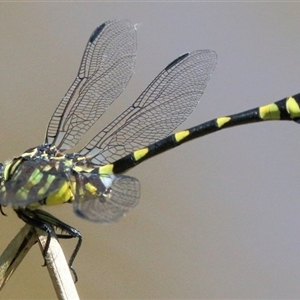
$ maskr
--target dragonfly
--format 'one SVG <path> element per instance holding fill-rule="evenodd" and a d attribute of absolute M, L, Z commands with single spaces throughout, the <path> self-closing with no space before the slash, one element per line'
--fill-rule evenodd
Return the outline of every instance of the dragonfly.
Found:
<path fill-rule="evenodd" d="M 76 78 L 54 112 L 47 127 L 44 144 L 31 148 L 4 164 L 0 163 L 0 211 L 4 215 L 3 207 L 12 206 L 18 217 L 28 224 L 46 232 L 48 237 L 43 255 L 47 254 L 51 237 L 66 238 L 73 237 L 79 239 L 69 260 L 69 266 L 77 281 L 77 275 L 72 265 L 82 243 L 82 237 L 79 231 L 45 211 L 40 207 L 72 203 L 76 215 L 87 220 L 100 223 L 110 223 L 118 220 L 136 206 L 140 198 L 140 185 L 138 179 L 124 174 L 130 169 L 152 157 L 192 140 L 229 127 L 270 120 L 290 120 L 300 123 L 300 94 L 282 99 L 276 102 L 232 115 L 219 117 L 188 129 L 182 130 L 172 134 L 176 128 L 188 118 L 197 105 L 216 66 L 217 56 L 213 50 L 199 50 L 183 54 L 167 65 L 141 94 L 136 101 L 101 131 L 77 153 L 64 153 L 79 142 L 81 138 L 95 123 L 126 87 L 134 71 L 137 44 L 136 27 L 127 20 L 112 20 L 104 23 L 95 29 L 87 43 Z M 60 229 L 62 233 L 56 234 L 56 229 Z"/>

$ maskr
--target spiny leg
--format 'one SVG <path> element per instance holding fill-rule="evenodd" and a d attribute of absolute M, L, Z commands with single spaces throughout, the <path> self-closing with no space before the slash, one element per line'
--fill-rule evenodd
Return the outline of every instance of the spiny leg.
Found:
<path fill-rule="evenodd" d="M 39 220 L 47 223 L 54 227 L 59 228 L 62 232 L 66 232 L 68 234 L 56 234 L 57 238 L 69 239 L 72 238 L 78 238 L 78 241 L 70 257 L 68 264 L 74 276 L 74 281 L 76 282 L 78 281 L 78 277 L 75 270 L 72 265 L 77 255 L 82 243 L 82 236 L 80 232 L 78 230 L 71 226 L 61 221 L 50 214 L 42 210 L 36 210 L 34 211 L 36 216 Z"/>
<path fill-rule="evenodd" d="M 72 254 L 69 260 L 68 264 L 72 272 L 74 277 L 74 281 L 76 282 L 78 281 L 78 277 L 75 270 L 72 265 L 79 250 L 81 246 L 82 242 L 82 236 L 79 231 L 63 222 L 59 220 L 50 214 L 42 210 L 30 210 L 27 208 L 14 208 L 19 218 L 23 220 L 26 223 L 32 226 L 40 229 L 46 232 L 48 237 L 46 243 L 43 253 L 44 261 L 44 265 L 46 265 L 46 261 L 45 258 L 47 254 L 49 248 L 51 237 L 55 235 L 58 238 L 78 238 L 78 241 Z M 57 236 L 53 227 L 57 227 L 68 234 L 57 234 Z"/>
<path fill-rule="evenodd" d="M 20 207 L 14 209 L 20 219 L 21 219 L 27 224 L 40 229 L 47 233 L 47 237 L 45 247 L 43 250 L 44 264 L 43 266 L 47 265 L 46 264 L 46 260 L 45 258 L 47 254 L 49 248 L 51 237 L 51 236 L 55 235 L 55 231 L 54 230 L 51 226 L 50 224 L 46 223 L 38 218 L 36 216 L 34 212 L 26 208 L 20 208 Z"/>

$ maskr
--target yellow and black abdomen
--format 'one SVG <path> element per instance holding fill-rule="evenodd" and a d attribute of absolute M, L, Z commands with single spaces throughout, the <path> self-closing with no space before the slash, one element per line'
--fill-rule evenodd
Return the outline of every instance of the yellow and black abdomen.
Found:
<path fill-rule="evenodd" d="M 135 151 L 120 159 L 111 164 L 106 165 L 99 168 L 99 174 L 122 173 L 151 157 L 157 155 L 191 140 L 226 128 L 263 121 L 278 120 L 291 120 L 300 123 L 300 93 L 291 97 L 286 98 L 273 103 L 236 114 L 227 116 L 223 116 L 182 131 L 180 131 L 146 147 Z"/>

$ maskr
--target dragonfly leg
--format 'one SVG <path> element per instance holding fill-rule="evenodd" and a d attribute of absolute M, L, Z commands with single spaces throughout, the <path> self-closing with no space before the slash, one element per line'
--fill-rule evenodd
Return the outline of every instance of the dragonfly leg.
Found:
<path fill-rule="evenodd" d="M 46 260 L 45 258 L 49 248 L 51 237 L 51 236 L 55 235 L 55 232 L 52 226 L 44 221 L 36 217 L 35 212 L 26 208 L 21 208 L 19 207 L 14 209 L 20 219 L 22 219 L 25 223 L 42 230 L 47 233 L 47 238 L 45 246 L 43 252 L 44 261 L 44 265 L 42 266 L 46 266 Z"/>
<path fill-rule="evenodd" d="M 35 216 L 40 220 L 45 222 L 56 228 L 60 229 L 62 233 L 56 234 L 57 238 L 67 239 L 74 238 L 78 238 L 78 239 L 77 243 L 69 260 L 68 264 L 72 273 L 73 273 L 74 278 L 75 283 L 76 282 L 78 281 L 78 277 L 75 270 L 72 265 L 77 255 L 82 243 L 82 236 L 80 232 L 78 230 L 71 226 L 61 221 L 50 214 L 42 210 L 37 209 L 37 210 L 33 211 L 35 212 Z"/>

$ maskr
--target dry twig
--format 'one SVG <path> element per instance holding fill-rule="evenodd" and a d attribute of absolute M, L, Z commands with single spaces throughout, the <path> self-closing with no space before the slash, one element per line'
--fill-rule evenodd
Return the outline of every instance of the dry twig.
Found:
<path fill-rule="evenodd" d="M 38 240 L 42 254 L 48 236 L 42 231 L 34 228 L 26 224 L 10 243 L 0 257 L 0 290 L 1 290 L 23 259 L 32 246 L 37 242 Z M 56 238 L 52 236 L 45 260 L 47 264 L 47 268 L 49 272 L 52 282 L 58 298 L 62 300 L 69 299 L 79 299 L 70 271 L 70 269 L 68 265 L 63 252 Z"/>

